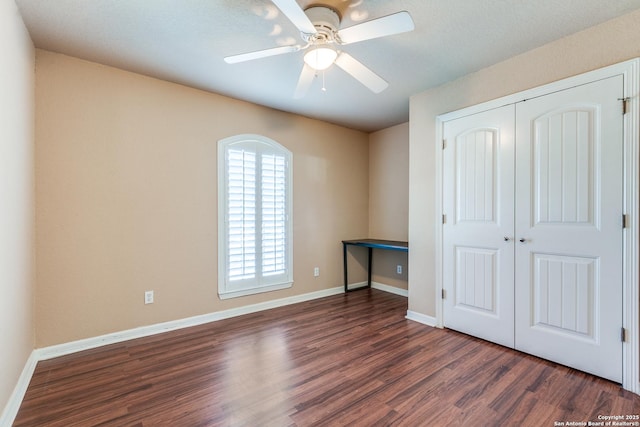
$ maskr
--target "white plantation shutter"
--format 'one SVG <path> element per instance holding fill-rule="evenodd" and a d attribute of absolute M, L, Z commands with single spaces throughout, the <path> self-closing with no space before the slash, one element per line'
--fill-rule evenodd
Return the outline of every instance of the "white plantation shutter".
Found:
<path fill-rule="evenodd" d="M 292 284 L 291 190 L 290 173 L 291 153 L 276 142 L 257 135 L 242 135 L 219 141 L 219 293 L 222 299 L 288 287 Z"/>
<path fill-rule="evenodd" d="M 227 159 L 228 169 L 227 197 L 228 201 L 227 209 L 228 245 L 227 263 L 229 280 L 249 279 L 255 277 L 256 273 L 256 153 L 243 150 L 229 150 Z"/>
<path fill-rule="evenodd" d="M 262 270 L 264 275 L 282 274 L 286 269 L 286 186 L 285 174 L 286 176 L 285 160 L 283 156 L 269 155 L 262 155 L 262 162 L 262 231 Z"/>

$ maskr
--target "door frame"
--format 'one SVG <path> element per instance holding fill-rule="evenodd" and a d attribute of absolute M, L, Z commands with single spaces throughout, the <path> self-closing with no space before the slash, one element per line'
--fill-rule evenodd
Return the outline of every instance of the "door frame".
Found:
<path fill-rule="evenodd" d="M 627 220 L 623 235 L 623 326 L 626 332 L 626 339 L 623 343 L 622 387 L 640 395 L 640 317 L 639 313 L 640 283 L 640 237 L 639 233 L 640 193 L 640 57 L 537 87 L 442 115 L 436 116 L 436 142 L 435 147 L 436 183 L 435 218 L 443 218 L 443 151 L 442 147 L 444 122 L 506 105 L 520 102 L 577 86 L 618 75 L 624 75 L 624 97 L 627 101 L 626 113 L 623 117 L 624 170 L 623 187 L 623 207 Z M 443 301 L 442 297 L 443 281 L 443 224 L 440 220 L 435 231 L 435 287 L 436 327 L 443 328 Z"/>

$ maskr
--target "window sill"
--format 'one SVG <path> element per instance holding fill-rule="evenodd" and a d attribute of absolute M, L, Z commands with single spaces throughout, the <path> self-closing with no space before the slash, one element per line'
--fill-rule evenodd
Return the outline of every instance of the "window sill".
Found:
<path fill-rule="evenodd" d="M 266 286 L 259 287 L 225 292 L 219 291 L 218 294 L 220 299 L 222 300 L 245 296 L 261 293 L 291 288 L 294 282 L 287 282 Z"/>

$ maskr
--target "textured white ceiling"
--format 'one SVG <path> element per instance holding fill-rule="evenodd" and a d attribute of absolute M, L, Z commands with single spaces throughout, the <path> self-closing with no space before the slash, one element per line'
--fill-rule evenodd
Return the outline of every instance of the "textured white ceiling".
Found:
<path fill-rule="evenodd" d="M 269 0 L 16 0 L 36 47 L 61 53 L 291 112 L 366 131 L 373 131 L 408 121 L 409 96 L 478 70 L 505 59 L 639 8 L 640 0 L 322 0 L 298 0 L 301 7 L 319 3 L 331 5 L 343 14 L 341 28 L 406 9 L 412 15 L 416 28 L 413 32 L 352 44 L 342 48 L 389 82 L 389 88 L 376 96 L 335 65 L 325 72 L 326 93 L 320 90 L 322 77 L 318 76 L 304 99 L 294 99 L 293 95 L 302 66 L 302 51 L 238 64 L 227 64 L 222 60 L 225 56 L 263 49 L 300 41 L 298 31 Z"/>

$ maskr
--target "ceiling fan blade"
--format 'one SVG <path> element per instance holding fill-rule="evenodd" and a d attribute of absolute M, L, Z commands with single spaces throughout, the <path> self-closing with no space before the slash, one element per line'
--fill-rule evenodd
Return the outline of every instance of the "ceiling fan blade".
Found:
<path fill-rule="evenodd" d="M 361 63 L 346 53 L 341 52 L 335 61 L 335 64 L 341 68 L 365 86 L 375 93 L 380 93 L 388 87 L 388 83 L 383 79 Z"/>
<path fill-rule="evenodd" d="M 314 34 L 317 32 L 313 24 L 295 0 L 271 0 L 289 20 L 304 34 Z"/>
<path fill-rule="evenodd" d="M 301 46 L 295 45 L 292 46 L 283 46 L 262 50 L 241 54 L 236 55 L 228 56 L 224 58 L 225 62 L 231 64 L 257 59 L 287 53 L 299 51 Z"/>
<path fill-rule="evenodd" d="M 294 99 L 299 99 L 304 97 L 308 91 L 315 76 L 315 70 L 309 66 L 305 63 L 302 69 L 297 85 L 294 95 Z"/>
<path fill-rule="evenodd" d="M 342 44 L 348 44 L 390 35 L 397 34 L 414 30 L 415 26 L 413 21 L 409 13 L 405 11 L 401 11 L 387 16 L 375 19 L 343 29 L 337 32 Z"/>

